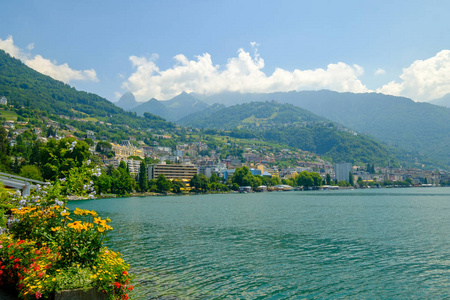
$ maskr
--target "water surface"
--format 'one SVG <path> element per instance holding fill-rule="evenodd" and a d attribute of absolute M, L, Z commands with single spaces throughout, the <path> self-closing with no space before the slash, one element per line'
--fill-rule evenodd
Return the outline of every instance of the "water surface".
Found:
<path fill-rule="evenodd" d="M 114 229 L 107 244 L 111 248 L 122 253 L 136 275 L 134 299 L 221 299 L 230 298 L 253 299 L 342 298 L 450 298 L 450 188 L 411 188 L 406 189 L 388 189 L 240 194 L 128 198 L 70 202 L 69 206 L 96 210 L 102 216 L 111 218 Z"/>

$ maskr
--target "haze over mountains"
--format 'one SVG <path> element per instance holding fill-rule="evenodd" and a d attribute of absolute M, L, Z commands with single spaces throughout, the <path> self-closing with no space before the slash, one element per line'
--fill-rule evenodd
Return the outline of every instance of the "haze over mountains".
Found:
<path fill-rule="evenodd" d="M 443 106 L 449 108 L 450 108 L 450 94 L 447 94 L 441 98 L 437 99 L 435 99 L 429 102 L 435 105 Z"/>

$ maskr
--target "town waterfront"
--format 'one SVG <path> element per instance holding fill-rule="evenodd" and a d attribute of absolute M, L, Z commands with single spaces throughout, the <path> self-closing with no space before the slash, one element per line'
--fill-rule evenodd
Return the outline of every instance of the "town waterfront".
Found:
<path fill-rule="evenodd" d="M 70 202 L 69 208 L 95 209 L 102 217 L 111 217 L 114 229 L 107 244 L 111 248 L 122 253 L 136 275 L 134 299 L 217 299 L 230 298 L 253 299 L 340 298 L 450 298 L 450 188 L 406 188 L 402 189 L 381 189 L 208 195 L 152 197 L 108 199 Z"/>

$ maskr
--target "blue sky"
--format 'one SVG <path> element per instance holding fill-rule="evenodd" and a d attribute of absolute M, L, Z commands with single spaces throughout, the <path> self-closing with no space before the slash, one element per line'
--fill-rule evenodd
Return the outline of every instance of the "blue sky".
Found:
<path fill-rule="evenodd" d="M 378 92 L 409 97 L 417 101 L 428 101 L 450 93 L 450 52 L 449 41 L 450 23 L 447 16 L 450 9 L 450 1 L 205 1 L 102 1 L 45 1 L 3 1 L 0 13 L 0 47 L 38 71 L 68 83 L 78 89 L 96 93 L 112 101 L 117 101 L 119 95 L 131 89 L 138 101 L 146 101 L 153 97 L 161 100 L 168 99 L 184 91 L 211 94 L 223 91 L 262 92 L 329 89 L 344 92 Z"/>

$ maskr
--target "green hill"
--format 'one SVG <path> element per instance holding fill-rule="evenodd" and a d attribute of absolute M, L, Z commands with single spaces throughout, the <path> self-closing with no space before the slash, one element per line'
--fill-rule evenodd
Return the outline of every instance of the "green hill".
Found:
<path fill-rule="evenodd" d="M 301 108 L 288 104 L 281 104 L 273 102 L 255 102 L 227 107 L 215 105 L 205 110 L 182 119 L 179 123 L 183 125 L 195 127 L 230 131 L 231 136 L 262 139 L 283 144 L 303 150 L 313 152 L 330 158 L 337 162 L 345 161 L 355 163 L 374 163 L 378 165 L 386 165 L 397 161 L 386 146 L 368 137 L 356 133 Z"/>
<path fill-rule="evenodd" d="M 319 91 L 282 92 L 263 94 L 222 93 L 207 97 L 197 95 L 201 100 L 209 104 L 218 103 L 229 105 L 259 101 L 269 101 L 274 100 L 280 103 L 289 103 L 308 110 L 316 114 L 347 127 L 353 130 L 373 137 L 389 145 L 404 149 L 399 151 L 407 151 L 408 155 L 426 159 L 429 163 L 448 169 L 450 165 L 450 114 L 450 108 L 442 107 L 426 103 L 415 102 L 410 99 L 374 93 L 359 94 L 349 93 L 341 93 L 323 90 Z"/>
<path fill-rule="evenodd" d="M 95 94 L 79 91 L 72 87 L 59 81 L 55 80 L 32 69 L 23 64 L 20 60 L 13 58 L 2 50 L 0 50 L 0 96 L 6 96 L 9 104 L 19 107 L 24 107 L 29 110 L 40 111 L 49 114 L 80 118 L 94 118 L 100 121 L 107 122 L 113 124 L 121 124 L 137 128 L 151 128 L 156 126 L 159 128 L 172 128 L 174 125 L 165 121 L 159 117 L 148 115 L 148 118 L 140 117 L 136 117 L 135 113 L 126 112 L 109 101 Z"/>

